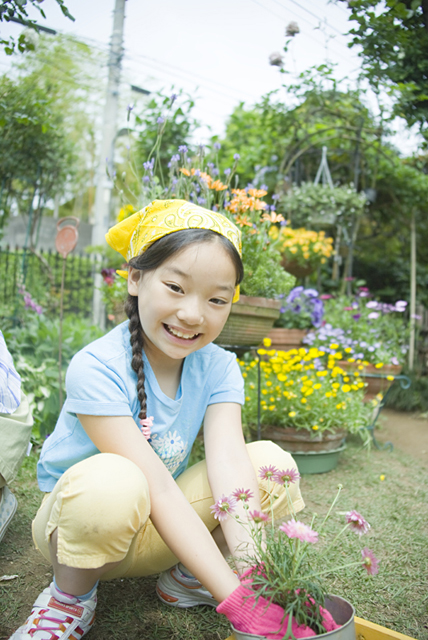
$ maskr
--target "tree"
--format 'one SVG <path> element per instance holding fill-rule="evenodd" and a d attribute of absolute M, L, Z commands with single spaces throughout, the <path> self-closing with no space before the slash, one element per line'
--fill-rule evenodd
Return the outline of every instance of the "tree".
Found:
<path fill-rule="evenodd" d="M 38 27 L 36 21 L 29 18 L 26 8 L 30 5 L 37 8 L 43 18 L 47 18 L 40 4 L 44 0 L 2 0 L 0 7 L 0 22 L 6 22 L 15 21 L 20 22 L 29 28 L 38 31 Z M 17 50 L 22 52 L 34 50 L 34 43 L 25 32 L 20 34 L 17 43 L 13 37 L 6 39 L 0 37 L 0 45 L 2 45 L 6 54 L 11 56 Z M 72 21 L 74 21 L 73 17 L 69 12 L 65 4 L 64 0 L 56 0 L 63 14 Z"/>
<path fill-rule="evenodd" d="M 71 176 L 75 159 L 72 146 L 67 138 L 61 113 L 56 110 L 48 93 L 32 85 L 30 79 L 26 78 L 14 81 L 4 76 L 0 78 L 0 229 L 8 219 L 13 202 L 21 213 L 31 212 L 31 244 L 34 244 L 36 226 L 46 200 L 62 190 L 66 182 Z"/>
<path fill-rule="evenodd" d="M 379 92 L 385 83 L 394 97 L 394 115 L 403 117 L 410 126 L 418 123 L 421 133 L 427 135 L 428 106 L 428 0 L 339 0 L 347 3 L 350 13 L 349 20 L 356 22 L 357 26 L 349 31 L 353 38 L 349 46 L 358 46 L 362 49 L 360 55 L 363 60 L 363 68 L 368 79 L 375 91 Z"/>

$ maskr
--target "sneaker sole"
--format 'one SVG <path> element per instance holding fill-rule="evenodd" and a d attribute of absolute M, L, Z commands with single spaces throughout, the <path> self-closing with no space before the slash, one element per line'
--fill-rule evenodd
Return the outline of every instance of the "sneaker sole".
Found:
<path fill-rule="evenodd" d="M 207 591 L 207 595 L 199 592 L 200 587 L 189 587 L 181 583 L 168 572 L 167 574 L 162 574 L 157 583 L 156 588 L 156 593 L 159 599 L 165 604 L 181 608 L 188 608 L 200 605 L 207 605 L 215 608 L 219 605 Z"/>

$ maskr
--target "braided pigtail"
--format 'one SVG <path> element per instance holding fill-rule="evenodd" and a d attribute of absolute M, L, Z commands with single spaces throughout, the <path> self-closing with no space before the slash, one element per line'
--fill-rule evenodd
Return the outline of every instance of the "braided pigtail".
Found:
<path fill-rule="evenodd" d="M 130 342 L 132 349 L 132 357 L 131 366 L 136 373 L 138 378 L 137 385 L 137 395 L 140 405 L 139 420 L 146 419 L 147 405 L 147 399 L 145 391 L 145 377 L 142 350 L 143 352 L 143 334 L 138 311 L 138 297 L 129 295 L 125 304 L 125 311 L 129 319 Z"/>

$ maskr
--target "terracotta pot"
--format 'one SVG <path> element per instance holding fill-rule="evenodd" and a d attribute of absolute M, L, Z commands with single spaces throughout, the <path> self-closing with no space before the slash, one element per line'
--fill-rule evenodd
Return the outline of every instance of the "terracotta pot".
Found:
<path fill-rule="evenodd" d="M 267 336 L 272 342 L 270 349 L 286 351 L 306 346 L 303 343 L 303 339 L 307 334 L 309 330 L 278 328 L 273 327 L 269 332 Z"/>
<path fill-rule="evenodd" d="M 305 429 L 297 429 L 293 427 L 270 426 L 263 429 L 263 437 L 271 440 L 290 453 L 315 451 L 319 452 L 330 451 L 337 449 L 342 445 L 347 432 L 343 429 L 338 429 L 334 432 L 327 431 L 323 433 L 319 433 L 311 432 Z"/>
<path fill-rule="evenodd" d="M 241 296 L 238 302 L 232 305 L 231 313 L 222 331 L 214 343 L 226 346 L 238 346 L 257 347 L 268 334 L 273 325 L 274 321 L 279 317 L 280 313 L 281 301 L 267 298 L 257 297 Z"/>
<path fill-rule="evenodd" d="M 284 270 L 298 278 L 303 278 L 309 275 L 314 272 L 314 268 L 311 264 L 303 265 L 299 264 L 296 260 L 291 260 L 283 256 L 281 263 L 284 269 Z"/>
<path fill-rule="evenodd" d="M 371 364 L 365 365 L 363 369 L 358 369 L 359 365 L 356 363 L 350 363 L 346 361 L 338 361 L 338 366 L 349 372 L 358 371 L 362 380 L 366 383 L 365 394 L 365 400 L 370 400 L 376 396 L 379 392 L 385 394 L 394 381 L 387 380 L 387 376 L 396 376 L 400 374 L 402 369 L 401 365 L 385 365 L 379 369 Z M 379 377 L 371 377 L 371 375 L 375 375 Z M 370 374 L 368 376 L 364 374 Z"/>

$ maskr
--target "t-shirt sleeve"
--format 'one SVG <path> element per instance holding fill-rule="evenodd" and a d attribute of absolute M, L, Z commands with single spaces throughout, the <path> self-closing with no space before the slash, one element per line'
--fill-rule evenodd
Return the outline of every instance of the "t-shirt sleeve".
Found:
<path fill-rule="evenodd" d="M 67 397 L 64 408 L 68 413 L 101 416 L 132 416 L 130 401 L 126 383 L 115 368 L 107 363 L 102 361 L 95 355 L 89 352 L 81 351 L 72 358 L 66 376 L 66 387 Z"/>
<path fill-rule="evenodd" d="M 208 401 L 208 405 L 225 402 L 231 402 L 243 405 L 245 400 L 244 387 L 244 382 L 235 354 L 228 352 L 224 352 L 223 360 L 220 375 L 218 375 L 217 381 L 213 388 Z"/>

